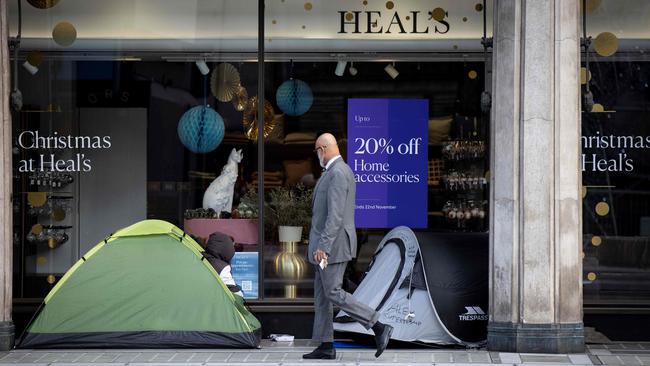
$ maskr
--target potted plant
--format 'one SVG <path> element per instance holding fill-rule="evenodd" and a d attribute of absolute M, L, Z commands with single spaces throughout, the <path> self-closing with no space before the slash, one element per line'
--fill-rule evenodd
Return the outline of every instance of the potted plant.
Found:
<path fill-rule="evenodd" d="M 295 187 L 279 187 L 272 190 L 269 195 L 268 207 L 274 222 L 278 227 L 280 242 L 297 242 L 301 241 L 303 228 L 311 223 L 311 205 L 312 189 L 306 187 L 302 185 L 298 185 Z"/>

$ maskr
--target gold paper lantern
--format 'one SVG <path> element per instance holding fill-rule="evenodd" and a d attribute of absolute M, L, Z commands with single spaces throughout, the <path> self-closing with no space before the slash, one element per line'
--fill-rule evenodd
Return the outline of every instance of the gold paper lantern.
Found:
<path fill-rule="evenodd" d="M 28 192 L 28 197 L 27 195 L 28 202 L 31 206 L 36 207 L 42 207 L 47 201 L 47 196 L 46 192 Z"/>
<path fill-rule="evenodd" d="M 77 37 L 77 32 L 75 28 L 71 23 L 67 22 L 59 22 L 54 28 L 52 32 L 52 36 L 55 42 L 59 45 L 65 47 L 72 45 L 75 41 Z"/>
<path fill-rule="evenodd" d="M 41 9 L 47 9 L 51 8 L 55 6 L 59 3 L 60 0 L 27 0 L 28 3 L 36 8 Z"/>
<path fill-rule="evenodd" d="M 249 101 L 247 90 L 242 86 L 240 85 L 237 90 L 232 100 L 233 105 L 237 111 L 244 111 Z"/>
<path fill-rule="evenodd" d="M 474 70 L 472 70 L 468 72 L 468 77 L 471 79 L 476 79 L 478 75 L 476 71 Z"/>
<path fill-rule="evenodd" d="M 243 117 L 244 132 L 249 139 L 255 141 L 258 137 L 258 97 L 256 96 L 250 98 Z M 274 111 L 271 103 L 265 100 L 264 103 L 264 137 L 266 138 L 272 132 L 275 127 L 274 118 Z"/>
<path fill-rule="evenodd" d="M 306 2 L 304 5 L 304 9 L 307 11 L 311 11 L 313 7 L 313 4 L 310 2 Z"/>
<path fill-rule="evenodd" d="M 46 279 L 49 284 L 54 284 L 56 281 L 56 277 L 53 275 L 48 275 Z"/>
<path fill-rule="evenodd" d="M 443 8 L 437 7 L 439 8 L 435 8 L 432 13 L 432 17 L 437 21 L 441 21 L 445 19 L 446 14 L 445 10 Z"/>
<path fill-rule="evenodd" d="M 45 265 L 47 262 L 47 258 L 43 256 L 39 256 L 38 258 L 37 256 L 37 261 L 36 261 L 38 265 Z"/>
<path fill-rule="evenodd" d="M 619 40 L 613 33 L 607 32 L 602 32 L 595 38 L 594 43 L 594 48 L 597 54 L 604 57 L 610 56 L 616 53 L 618 49 L 619 44 Z"/>
<path fill-rule="evenodd" d="M 213 95 L 221 102 L 227 102 L 231 101 L 241 84 L 240 81 L 240 75 L 236 68 L 231 63 L 221 63 L 214 70 L 211 77 L 211 90 Z"/>
<path fill-rule="evenodd" d="M 32 51 L 27 54 L 26 59 L 29 63 L 30 64 L 37 67 L 41 65 L 43 61 L 43 55 L 41 52 L 37 51 Z"/>
<path fill-rule="evenodd" d="M 595 273 L 594 272 L 590 272 L 589 274 L 588 272 L 587 278 L 589 281 L 593 281 L 596 280 L 597 277 Z"/>
<path fill-rule="evenodd" d="M 600 216 L 605 216 L 609 213 L 610 209 L 608 203 L 604 202 L 600 202 L 596 205 L 595 209 L 596 213 Z"/>
<path fill-rule="evenodd" d="M 600 246 L 602 243 L 602 238 L 599 236 L 593 236 L 591 240 L 591 244 L 594 246 Z"/>

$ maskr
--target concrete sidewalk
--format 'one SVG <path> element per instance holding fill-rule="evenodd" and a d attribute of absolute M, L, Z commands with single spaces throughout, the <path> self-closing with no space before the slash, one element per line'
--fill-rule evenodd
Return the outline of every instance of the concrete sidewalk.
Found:
<path fill-rule="evenodd" d="M 616 343 L 604 345 L 589 345 L 586 354 L 556 355 L 489 352 L 485 350 L 427 349 L 388 349 L 378 360 L 374 356 L 374 349 L 337 349 L 337 360 L 327 361 L 303 361 L 300 356 L 312 349 L 308 341 L 298 340 L 291 343 L 277 343 L 264 340 L 260 350 L 214 350 L 210 349 L 192 350 L 94 350 L 17 350 L 0 353 L 0 365 L 108 365 L 240 365 L 334 365 L 443 365 L 447 364 L 486 365 L 500 364 L 517 365 L 650 365 L 650 343 Z"/>

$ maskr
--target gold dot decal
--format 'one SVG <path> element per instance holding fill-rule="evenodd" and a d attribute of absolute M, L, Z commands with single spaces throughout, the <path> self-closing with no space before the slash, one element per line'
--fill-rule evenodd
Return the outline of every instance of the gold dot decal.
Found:
<path fill-rule="evenodd" d="M 587 194 L 588 188 L 586 186 L 582 186 L 582 198 L 585 198 Z"/>
<path fill-rule="evenodd" d="M 54 284 L 56 281 L 56 277 L 53 275 L 48 275 L 46 279 L 49 284 Z"/>
<path fill-rule="evenodd" d="M 459 48 L 458 45 L 453 45 L 453 49 L 456 50 Z"/>
<path fill-rule="evenodd" d="M 584 85 L 593 78 L 592 77 L 591 71 L 586 71 L 588 70 L 584 67 L 581 67 L 580 77 L 581 79 L 581 84 Z"/>
<path fill-rule="evenodd" d="M 410 16 L 406 16 L 406 20 L 410 20 Z"/>
<path fill-rule="evenodd" d="M 43 230 L 43 226 L 40 224 L 36 224 L 32 226 L 31 231 L 34 235 L 40 235 Z"/>
<path fill-rule="evenodd" d="M 313 4 L 310 2 L 308 2 L 304 4 L 304 9 L 307 11 L 311 11 L 313 8 Z"/>
<path fill-rule="evenodd" d="M 52 36 L 54 41 L 59 45 L 65 47 L 72 45 L 75 41 L 77 37 L 77 32 L 75 28 L 71 23 L 67 22 L 59 22 L 54 28 L 52 32 Z"/>
<path fill-rule="evenodd" d="M 302 29 L 306 29 L 306 26 L 304 25 L 302 25 Z"/>
<path fill-rule="evenodd" d="M 619 44 L 619 40 L 613 33 L 609 32 L 602 32 L 595 38 L 594 43 L 594 48 L 597 54 L 604 57 L 610 56 L 616 53 L 618 49 Z"/>
<path fill-rule="evenodd" d="M 32 51 L 27 54 L 26 59 L 30 64 L 37 67 L 41 65 L 43 61 L 43 55 L 41 52 L 37 51 Z"/>
<path fill-rule="evenodd" d="M 57 241 L 53 238 L 49 238 L 48 241 L 48 247 L 51 249 L 55 249 L 58 245 Z"/>
<path fill-rule="evenodd" d="M 472 70 L 468 72 L 468 77 L 471 79 L 476 79 L 478 75 L 476 71 L 474 70 Z"/>
<path fill-rule="evenodd" d="M 602 104 L 598 103 L 595 103 L 592 107 L 592 108 L 591 112 L 596 113 L 600 113 L 604 112 L 604 108 Z"/>
<path fill-rule="evenodd" d="M 481 12 L 483 9 L 483 5 L 479 3 L 478 2 L 475 6 L 475 10 L 478 12 Z"/>
<path fill-rule="evenodd" d="M 596 280 L 597 277 L 595 273 L 593 272 L 589 272 L 587 276 L 587 278 L 589 281 L 593 281 Z"/>
<path fill-rule="evenodd" d="M 463 22 L 467 22 L 468 18 L 467 17 L 463 17 L 462 20 Z"/>
<path fill-rule="evenodd" d="M 47 262 L 47 258 L 43 256 L 39 256 L 38 258 L 37 256 L 37 261 L 36 261 L 38 265 L 45 265 Z"/>
<path fill-rule="evenodd" d="M 596 213 L 600 216 L 605 216 L 609 213 L 610 209 L 610 206 L 605 202 L 600 202 L 596 205 L 595 209 Z"/>
<path fill-rule="evenodd" d="M 47 197 L 46 192 L 28 192 L 28 200 L 29 204 L 35 207 L 42 207 L 47 201 Z"/>
<path fill-rule="evenodd" d="M 27 2 L 36 8 L 41 9 L 48 9 L 55 6 L 59 3 L 60 0 L 27 0 Z"/>
<path fill-rule="evenodd" d="M 437 21 L 441 21 L 445 19 L 446 14 L 445 10 L 439 7 L 433 10 L 432 15 L 433 19 L 434 19 Z"/>
<path fill-rule="evenodd" d="M 275 20 L 272 20 L 272 24 L 277 24 L 277 20 L 273 19 Z"/>
<path fill-rule="evenodd" d="M 363 3 L 364 6 L 368 4 L 368 1 L 364 0 Z"/>
<path fill-rule="evenodd" d="M 386 2 L 386 7 L 388 10 L 392 10 L 394 7 L 394 3 L 393 1 L 390 1 Z"/>
<path fill-rule="evenodd" d="M 62 221 L 65 219 L 66 215 L 66 213 L 64 209 L 60 208 L 54 208 L 51 214 L 51 218 L 56 221 Z"/>
<path fill-rule="evenodd" d="M 591 244 L 594 246 L 600 246 L 602 243 L 602 238 L 599 236 L 593 236 L 591 240 Z"/>
<path fill-rule="evenodd" d="M 347 21 L 352 21 L 354 18 L 354 14 L 350 12 L 346 13 L 345 17 Z"/>
<path fill-rule="evenodd" d="M 586 10 L 587 14 L 589 14 L 595 11 L 601 4 L 602 0 L 587 0 L 586 3 Z M 582 6 L 582 1 L 581 3 L 581 8 Z"/>

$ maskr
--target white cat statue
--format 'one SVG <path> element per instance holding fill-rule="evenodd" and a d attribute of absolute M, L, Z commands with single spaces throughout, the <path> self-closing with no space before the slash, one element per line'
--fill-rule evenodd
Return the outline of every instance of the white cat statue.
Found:
<path fill-rule="evenodd" d="M 223 167 L 220 175 L 210 184 L 205 193 L 203 199 L 203 208 L 206 209 L 212 208 L 218 213 L 223 211 L 230 212 L 232 211 L 232 206 L 234 190 L 234 187 L 238 173 L 238 163 L 240 163 L 243 157 L 242 150 L 233 149 L 230 154 L 227 164 Z"/>

